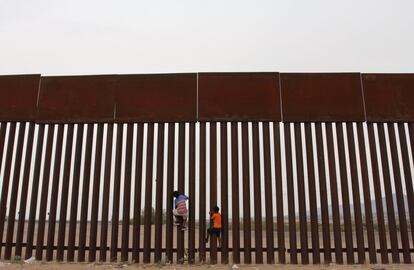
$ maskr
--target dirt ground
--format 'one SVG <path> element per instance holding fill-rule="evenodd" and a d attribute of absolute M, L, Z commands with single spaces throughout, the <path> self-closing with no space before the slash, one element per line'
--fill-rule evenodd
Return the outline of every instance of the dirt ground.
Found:
<path fill-rule="evenodd" d="M 106 263 L 100 264 L 92 263 L 94 264 L 70 263 L 57 263 L 35 262 L 31 263 L 17 262 L 12 263 L 10 262 L 4 262 L 0 261 L 0 269 L 24 269 L 33 270 L 38 269 L 49 270 L 90 269 L 94 270 L 121 269 L 129 269 L 168 270 L 186 270 L 193 269 L 202 270 L 206 269 L 213 270 L 231 270 L 235 269 L 248 270 L 269 270 L 274 269 L 291 270 L 295 269 L 310 270 L 317 270 L 321 269 L 334 270 L 375 270 L 414 269 L 414 265 L 393 264 L 389 265 L 338 265 L 334 264 L 328 265 L 277 265 L 279 264 L 273 265 L 197 265 L 193 266 L 185 265 L 162 265 L 122 264 L 112 264 Z"/>

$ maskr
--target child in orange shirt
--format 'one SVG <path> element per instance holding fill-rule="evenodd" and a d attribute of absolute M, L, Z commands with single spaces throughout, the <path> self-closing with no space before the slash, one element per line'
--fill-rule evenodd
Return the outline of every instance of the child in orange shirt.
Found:
<path fill-rule="evenodd" d="M 218 245 L 220 248 L 221 244 L 221 240 L 220 236 L 222 227 L 221 219 L 221 215 L 219 212 L 219 208 L 218 206 L 214 206 L 212 212 L 210 212 L 212 223 L 213 221 L 213 227 L 208 228 L 207 231 L 206 244 L 209 240 L 210 233 L 211 234 L 216 234 L 218 241 Z"/>

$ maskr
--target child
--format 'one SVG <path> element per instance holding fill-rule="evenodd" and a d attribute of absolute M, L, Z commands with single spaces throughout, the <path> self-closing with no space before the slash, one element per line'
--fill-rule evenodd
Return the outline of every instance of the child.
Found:
<path fill-rule="evenodd" d="M 175 204 L 175 209 L 173 209 L 173 214 L 175 218 L 175 225 L 180 225 L 180 220 L 179 222 L 180 216 L 182 219 L 182 230 L 186 230 L 187 228 L 187 222 L 188 212 L 186 204 L 186 202 L 188 199 L 188 197 L 178 191 L 173 191 L 173 196 L 175 197 L 174 206 Z"/>
<path fill-rule="evenodd" d="M 218 247 L 222 246 L 221 245 L 221 240 L 220 236 L 222 227 L 221 220 L 221 215 L 219 212 L 219 208 L 218 206 L 214 206 L 212 212 L 208 213 L 211 215 L 211 219 L 213 222 L 213 227 L 208 228 L 207 230 L 207 234 L 206 243 L 208 242 L 210 234 L 216 234 L 218 241 Z"/>

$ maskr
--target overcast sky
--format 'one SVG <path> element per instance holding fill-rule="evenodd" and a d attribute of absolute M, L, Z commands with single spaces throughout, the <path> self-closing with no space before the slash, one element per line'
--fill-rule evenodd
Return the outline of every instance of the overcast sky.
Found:
<path fill-rule="evenodd" d="M 303 71 L 414 72 L 414 2 L 373 0 L 366 1 L 348 0 L 344 1 L 322 0 L 308 1 L 304 0 L 264 1 L 221 0 L 131 1 L 76 0 L 64 1 L 40 0 L 34 1 L 0 0 L 0 74 L 41 73 L 46 75 L 59 74 L 140 73 L 158 73 L 212 71 Z"/>

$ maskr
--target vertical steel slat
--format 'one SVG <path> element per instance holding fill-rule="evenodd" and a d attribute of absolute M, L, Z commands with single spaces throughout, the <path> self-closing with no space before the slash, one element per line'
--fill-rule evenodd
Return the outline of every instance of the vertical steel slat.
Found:
<path fill-rule="evenodd" d="M 335 256 L 336 263 L 340 264 L 344 263 L 343 262 L 342 241 L 341 230 L 339 209 L 338 190 L 337 176 L 336 172 L 335 161 L 334 149 L 333 132 L 332 127 L 333 123 L 326 123 L 326 133 L 328 153 L 328 157 L 330 181 L 330 188 L 332 208 L 333 230 L 334 234 Z"/>
<path fill-rule="evenodd" d="M 250 202 L 251 204 L 250 196 L 249 173 L 249 155 L 248 132 L 248 122 L 242 122 L 242 157 L 243 185 L 243 220 L 244 242 L 244 264 L 251 264 L 251 233 Z"/>
<path fill-rule="evenodd" d="M 102 215 L 101 226 L 100 247 L 100 261 L 106 261 L 107 255 L 107 245 L 108 233 L 109 197 L 109 193 L 111 177 L 111 166 L 113 143 L 113 132 L 114 124 L 111 123 L 107 125 L 107 136 L 105 157 L 105 161 L 104 166 L 105 166 L 104 177 L 104 184 L 102 198 Z"/>
<path fill-rule="evenodd" d="M 31 122 L 29 125 L 28 133 L 27 146 L 25 161 L 23 171 L 23 176 L 20 201 L 19 218 L 17 232 L 16 237 L 16 241 L 15 256 L 21 257 L 22 253 L 22 246 L 24 231 L 24 227 L 26 222 L 27 200 L 28 188 L 30 177 L 30 173 L 32 162 L 33 146 L 34 138 L 35 124 Z M 1 151 L 0 149 L 0 153 L 4 153 Z M 0 161 L 0 167 L 1 165 L 1 159 Z"/>
<path fill-rule="evenodd" d="M 7 148 L 3 178 L 3 183 L 1 196 L 0 207 L 0 235 L 1 239 L 0 240 L 2 244 L 3 244 L 3 236 L 5 219 L 7 208 L 7 203 L 9 183 L 10 181 L 11 169 L 13 153 L 14 142 L 15 138 L 16 124 L 15 122 L 11 122 L 9 126 L 9 135 L 7 144 L 8 144 Z M 0 245 L 0 255 L 1 253 L 1 248 L 4 245 Z"/>
<path fill-rule="evenodd" d="M 65 154 L 63 179 L 61 197 L 61 205 L 59 221 L 58 235 L 57 256 L 57 261 L 63 261 L 64 257 L 64 250 L 66 230 L 66 222 L 67 210 L 68 196 L 70 176 L 71 162 L 71 158 L 73 142 L 74 124 L 68 124 L 67 131 L 66 149 Z"/>
<path fill-rule="evenodd" d="M 120 193 L 120 187 L 122 167 L 122 152 L 123 134 L 125 129 L 123 124 L 117 124 L 116 150 L 115 159 L 115 175 L 113 189 L 113 203 L 112 208 L 111 231 L 111 236 L 110 257 L 110 261 L 117 261 L 118 247 L 119 215 Z"/>
<path fill-rule="evenodd" d="M 101 176 L 102 152 L 103 139 L 104 131 L 104 123 L 99 123 L 97 127 L 96 143 L 94 172 L 93 181 L 92 206 L 91 207 L 91 220 L 89 240 L 89 262 L 93 262 L 96 261 L 97 232 L 98 222 L 99 200 L 99 196 Z"/>
<path fill-rule="evenodd" d="M 220 122 L 221 144 L 221 151 L 220 149 L 221 155 L 221 205 L 222 225 L 221 248 L 221 260 L 222 264 L 228 264 L 228 229 L 229 228 L 228 223 L 228 169 L 227 148 L 228 144 L 227 137 L 227 122 Z"/>
<path fill-rule="evenodd" d="M 25 258 L 27 259 L 32 257 L 33 245 L 34 231 L 35 227 L 37 206 L 37 199 L 40 177 L 40 173 L 42 157 L 43 143 L 44 135 L 44 131 L 45 125 L 39 125 L 35 160 L 32 185 L 30 206 L 29 219 L 28 224 L 26 245 Z"/>
<path fill-rule="evenodd" d="M 178 143 L 179 141 L 178 150 L 178 191 L 184 194 L 185 190 L 185 123 L 179 123 L 179 134 Z M 181 228 L 181 226 L 177 226 L 177 263 L 184 263 L 184 232 Z"/>
<path fill-rule="evenodd" d="M 216 127 L 217 123 L 215 122 L 210 122 L 210 196 L 211 194 L 210 201 L 210 212 L 213 207 L 217 205 L 217 131 Z M 210 259 L 213 264 L 217 263 L 217 244 L 215 235 L 213 234 L 210 238 Z M 211 220 L 210 223 L 211 225 Z"/>
<path fill-rule="evenodd" d="M 412 148 L 411 149 L 413 157 L 414 155 L 414 122 L 410 122 L 408 125 L 409 131 L 409 135 Z"/>
<path fill-rule="evenodd" d="M 87 130 L 86 137 L 85 159 L 83 177 L 82 193 L 81 204 L 80 225 L 79 232 L 79 238 L 78 261 L 84 263 L 85 259 L 86 241 L 87 227 L 89 193 L 90 181 L 91 168 L 92 160 L 93 134 L 94 126 L 93 124 L 87 124 L 86 126 Z M 90 249 L 90 242 L 89 247 Z"/>
<path fill-rule="evenodd" d="M 324 256 L 324 262 L 327 264 L 332 262 L 331 243 L 330 229 L 329 220 L 329 215 L 328 200 L 327 196 L 328 192 L 327 188 L 325 167 L 324 150 L 322 130 L 322 124 L 319 122 L 315 124 L 315 129 L 317 152 L 318 167 L 319 177 L 320 199 L 321 214 L 322 224 L 323 248 Z"/>
<path fill-rule="evenodd" d="M 311 228 L 312 250 L 312 256 L 314 264 L 320 264 L 320 246 L 319 242 L 318 221 L 316 190 L 315 176 L 314 161 L 312 138 L 311 127 L 311 123 L 305 123 L 305 132 L 306 146 L 307 166 L 308 176 L 309 198 L 310 210 Z"/>
<path fill-rule="evenodd" d="M 166 223 L 166 232 L 173 232 L 173 217 L 172 212 L 173 208 L 174 174 L 174 169 L 175 163 L 174 165 L 175 141 L 175 123 L 168 123 L 168 141 L 167 172 L 167 183 L 166 214 L 167 218 Z M 173 261 L 173 233 L 166 233 L 166 256 L 169 263 Z"/>
<path fill-rule="evenodd" d="M 54 245 L 55 239 L 56 216 L 58 195 L 58 191 L 60 179 L 61 166 L 62 154 L 63 143 L 64 131 L 64 125 L 60 123 L 57 127 L 57 133 L 55 154 L 54 171 L 52 181 L 52 185 L 50 201 L 50 206 L 48 226 L 47 251 L 46 249 L 46 260 L 49 261 L 53 260 Z M 41 152 L 35 155 L 37 156 L 41 156 Z M 42 144 L 38 144 L 37 148 Z M 40 125 L 39 127 L 39 133 L 40 131 Z M 39 151 L 39 149 L 36 150 Z"/>
<path fill-rule="evenodd" d="M 382 167 L 383 171 L 384 185 L 386 200 L 389 231 L 391 246 L 392 259 L 394 263 L 399 263 L 400 261 L 398 247 L 397 230 L 395 218 L 393 198 L 391 184 L 390 173 L 390 169 L 388 161 L 387 151 L 386 146 L 385 131 L 384 124 L 378 124 L 378 132 L 379 142 L 381 154 Z"/>
<path fill-rule="evenodd" d="M 136 151 L 135 175 L 134 206 L 134 211 L 133 234 L 133 243 L 132 260 L 135 262 L 139 262 L 139 255 L 140 237 L 141 215 L 142 181 L 142 172 L 143 150 L 143 135 L 144 127 L 142 123 L 138 123 L 137 126 Z"/>
<path fill-rule="evenodd" d="M 301 264 L 309 264 L 308 245 L 307 219 L 306 216 L 306 204 L 305 199 L 306 197 L 304 181 L 304 176 L 303 155 L 301 135 L 301 123 L 295 123 L 294 126 L 295 139 L 296 151 L 297 175 L 298 198 L 299 200 L 299 220 L 300 224 L 301 260 Z"/>
<path fill-rule="evenodd" d="M 414 242 L 414 201 L 413 180 L 411 175 L 408 148 L 406 139 L 407 139 L 405 132 L 404 123 L 398 123 L 399 136 L 401 149 L 402 159 L 406 189 L 408 205 L 409 215 L 410 216 L 411 238 L 412 242 Z"/>
<path fill-rule="evenodd" d="M 196 138 L 195 127 L 195 122 L 190 123 L 189 142 L 189 234 L 188 243 L 188 262 L 191 264 L 195 263 L 195 217 L 196 195 L 195 184 L 196 178 L 195 180 L 196 160 L 196 151 L 195 142 Z"/>
<path fill-rule="evenodd" d="M 240 217 L 239 210 L 240 212 L 239 201 L 239 187 L 240 179 L 239 174 L 239 170 L 238 139 L 238 122 L 231 122 L 231 155 L 232 165 L 231 163 L 232 174 L 231 172 L 232 178 L 231 182 L 232 188 L 232 250 L 233 262 L 236 264 L 240 263 Z"/>
<path fill-rule="evenodd" d="M 352 123 L 346 123 L 347 134 L 350 164 L 351 176 L 352 191 L 354 211 L 355 225 L 357 246 L 358 258 L 358 263 L 362 265 L 365 261 L 365 253 L 364 234 L 363 230 L 362 217 L 360 197 L 359 182 L 357 168 L 357 163 L 355 146 L 355 142 Z"/>
<path fill-rule="evenodd" d="M 205 242 L 206 230 L 206 175 L 206 123 L 201 121 L 200 126 L 200 158 L 199 162 L 200 170 L 199 199 L 200 214 L 199 217 L 199 257 L 201 262 L 204 262 L 206 259 L 206 246 Z"/>
<path fill-rule="evenodd" d="M 163 170 L 164 162 L 163 164 L 164 156 L 164 123 L 159 123 L 158 126 L 157 152 L 157 164 L 156 187 L 156 198 L 155 203 L 156 201 L 155 218 L 155 246 L 154 263 L 161 261 L 162 251 L 161 252 L 162 246 L 162 214 L 163 208 L 162 210 L 163 202 Z"/>
<path fill-rule="evenodd" d="M 264 122 L 263 125 L 263 141 L 264 163 L 264 179 L 265 203 L 266 237 L 266 242 L 267 264 L 274 264 L 274 243 L 273 220 L 272 188 L 271 165 L 270 136 L 269 132 L 270 126 L 270 122 Z"/>
<path fill-rule="evenodd" d="M 378 161 L 374 131 L 374 127 L 373 123 L 368 123 L 368 129 L 369 143 L 371 159 L 372 173 L 375 197 L 376 209 L 378 229 L 380 248 L 381 258 L 381 262 L 385 264 L 388 263 L 388 259 L 387 242 L 385 228 L 384 218 L 384 214 L 382 202 L 382 192 L 381 190 L 380 179 Z"/>
<path fill-rule="evenodd" d="M 394 181 L 396 193 L 396 199 L 398 211 L 399 223 L 399 227 L 401 236 L 401 240 L 403 252 L 403 257 L 404 263 L 411 263 L 411 259 L 410 255 L 408 233 L 406 215 L 406 211 L 404 205 L 404 196 L 402 186 L 402 181 L 401 177 L 399 160 L 398 158 L 397 145 L 394 126 L 390 125 L 388 131 L 390 146 L 392 160 L 392 164 L 394 175 Z"/>
<path fill-rule="evenodd" d="M 122 240 L 121 261 L 128 261 L 129 236 L 130 207 L 131 191 L 132 162 L 133 132 L 133 124 L 128 122 L 127 126 L 126 151 L 125 163 L 124 178 L 124 191 L 120 191 L 124 193 L 123 207 L 122 226 Z"/>
<path fill-rule="evenodd" d="M 3 161 L 3 155 L 5 139 L 7 127 L 7 122 L 0 122 L 0 169 Z"/>
<path fill-rule="evenodd" d="M 0 128 L 0 168 L 2 167 L 3 157 L 4 148 L 6 132 L 7 128 L 7 122 L 0 122 L 1 123 Z M 3 243 L 3 239 L 2 237 L 0 241 L 2 245 Z M 0 249 L 1 251 L 1 246 Z M 1 253 L 0 255 L 1 257 Z"/>
<path fill-rule="evenodd" d="M 147 145 L 146 176 L 145 194 L 144 225 L 144 239 L 143 262 L 145 263 L 150 263 L 151 233 L 151 226 L 152 204 L 152 194 L 153 172 L 153 157 L 154 135 L 154 123 L 148 123 L 147 136 Z"/>
<path fill-rule="evenodd" d="M 277 210 L 277 220 L 278 242 L 278 255 L 279 263 L 286 263 L 285 235 L 284 224 L 283 194 L 282 179 L 281 149 L 280 140 L 280 127 L 278 122 L 275 122 L 273 130 L 274 130 L 274 150 L 275 172 L 275 183 L 277 207 L 276 212 Z"/>
<path fill-rule="evenodd" d="M 357 130 L 358 142 L 360 158 L 361 172 L 364 201 L 365 216 L 366 226 L 370 263 L 377 263 L 376 255 L 375 238 L 374 232 L 372 211 L 370 190 L 369 183 L 368 171 L 367 166 L 367 159 L 365 147 L 365 141 L 363 129 L 363 125 L 360 121 L 357 124 Z"/>
<path fill-rule="evenodd" d="M 342 197 L 343 214 L 345 235 L 346 246 L 347 264 L 353 264 L 354 262 L 353 240 L 352 233 L 352 225 L 350 208 L 348 183 L 347 174 L 345 147 L 345 143 L 344 139 L 342 123 L 337 123 L 336 125 L 338 148 L 339 164 L 341 185 Z"/>
<path fill-rule="evenodd" d="M 259 122 L 252 122 L 253 148 L 253 177 L 254 175 L 253 181 L 254 199 L 255 203 L 254 203 L 255 235 L 255 260 L 256 264 L 263 264 L 262 229 L 262 220 L 261 197 L 261 184 L 260 165 L 259 142 Z"/>
<path fill-rule="evenodd" d="M 80 171 L 81 167 L 82 155 L 83 137 L 84 129 L 84 124 L 78 124 L 75 151 L 74 169 L 73 176 L 70 212 L 69 231 L 68 240 L 67 261 L 74 261 L 75 245 L 77 226 L 77 214 L 79 193 Z"/>
<path fill-rule="evenodd" d="M 290 263 L 297 264 L 297 251 L 296 230 L 296 219 L 294 193 L 293 171 L 292 158 L 291 133 L 290 123 L 284 123 L 285 144 L 286 166 L 287 195 L 288 205 L 289 232 L 290 252 Z"/>
<path fill-rule="evenodd" d="M 41 194 L 41 198 L 39 210 L 38 226 L 37 231 L 36 256 L 36 260 L 42 260 L 43 254 L 44 235 L 46 214 L 47 207 L 48 191 L 49 184 L 50 178 L 50 171 L 53 146 L 53 138 L 55 129 L 54 125 L 49 125 L 48 127 L 47 142 L 45 158 L 44 169 Z"/>
<path fill-rule="evenodd" d="M 23 152 L 23 148 L 26 125 L 25 123 L 20 123 L 19 131 L 17 137 L 17 145 L 15 153 L 15 162 L 13 176 L 9 181 L 11 180 L 12 184 L 10 197 L 9 208 L 9 213 L 7 221 L 6 246 L 4 257 L 6 260 L 10 260 L 12 250 L 14 229 L 17 203 L 17 199 L 20 176 L 21 163 Z M 3 234 L 0 235 L 3 236 Z"/>

